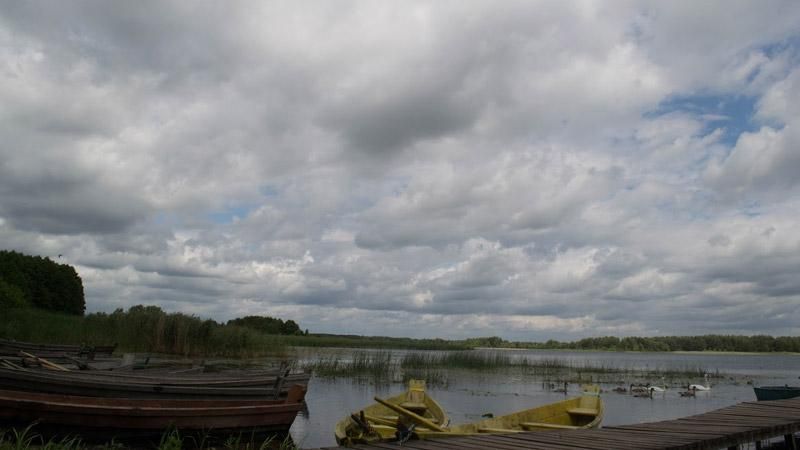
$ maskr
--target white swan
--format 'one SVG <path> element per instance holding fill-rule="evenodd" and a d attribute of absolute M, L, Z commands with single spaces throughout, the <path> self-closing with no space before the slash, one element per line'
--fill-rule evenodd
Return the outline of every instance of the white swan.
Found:
<path fill-rule="evenodd" d="M 697 384 L 691 384 L 688 386 L 688 390 L 701 391 L 707 391 L 711 390 L 711 386 L 709 382 L 708 381 L 708 374 L 704 374 L 705 385 Z"/>
<path fill-rule="evenodd" d="M 665 393 L 667 388 L 664 377 L 661 378 L 662 384 L 660 385 L 655 385 L 649 386 L 650 393 Z"/>

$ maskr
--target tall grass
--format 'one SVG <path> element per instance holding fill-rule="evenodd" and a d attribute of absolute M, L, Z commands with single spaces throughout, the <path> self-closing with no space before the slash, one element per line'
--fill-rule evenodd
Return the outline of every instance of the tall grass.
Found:
<path fill-rule="evenodd" d="M 307 364 L 304 369 L 313 371 L 316 375 L 325 377 L 354 376 L 367 376 L 378 379 L 385 378 L 389 378 L 391 373 L 396 369 L 397 365 L 392 356 L 391 352 L 386 352 L 382 351 L 376 352 L 357 351 L 352 354 L 352 358 L 344 359 L 337 356 L 328 357 L 324 357 Z"/>
<path fill-rule="evenodd" d="M 180 450 L 184 448 L 190 448 L 199 450 L 221 448 L 232 450 L 299 450 L 298 446 L 293 442 L 290 435 L 275 435 L 263 437 L 245 433 L 234 434 L 224 438 L 210 439 L 206 436 L 199 438 L 193 434 L 182 436 L 177 429 L 165 430 L 157 444 L 153 443 L 149 446 L 156 450 Z M 102 449 L 119 450 L 141 448 L 141 444 L 129 443 L 131 446 L 121 441 L 112 440 L 104 444 L 92 443 L 86 443 L 76 436 L 70 436 L 49 439 L 33 431 L 37 423 L 33 423 L 24 428 L 16 429 L 0 430 L 0 450 L 98 450 Z"/>
<path fill-rule="evenodd" d="M 455 352 L 435 353 L 409 353 L 405 354 L 400 362 L 400 366 L 405 369 L 420 369 L 433 367 L 450 368 L 460 368 L 482 370 L 489 370 L 506 367 L 515 366 L 514 361 L 507 356 L 501 353 L 482 353 L 470 351 L 459 351 Z"/>
<path fill-rule="evenodd" d="M 126 311 L 118 310 L 111 314 L 91 314 L 84 317 L 33 309 L 12 309 L 3 311 L 4 320 L 0 322 L 0 337 L 32 342 L 92 345 L 118 344 L 118 351 L 129 352 L 146 352 L 193 356 L 251 357 L 275 355 L 285 356 L 288 347 L 277 336 L 267 335 L 252 329 L 230 325 L 221 325 L 209 320 L 204 321 L 196 317 L 178 313 L 168 314 L 156 307 L 134 307 Z"/>
<path fill-rule="evenodd" d="M 47 450 L 79 450 L 85 447 L 82 441 L 77 437 L 64 437 L 60 439 L 53 439 L 47 440 L 39 434 L 32 432 L 37 423 L 35 422 L 22 429 L 16 429 L 0 430 L 0 450 L 25 450 L 33 448 Z"/>
<path fill-rule="evenodd" d="M 533 375 L 551 376 L 565 374 L 590 375 L 615 374 L 654 377 L 702 376 L 706 371 L 698 367 L 688 367 L 680 369 L 645 369 L 615 366 L 603 363 L 573 362 L 567 359 L 551 358 L 538 359 L 514 358 L 500 352 L 457 351 L 451 352 L 408 352 L 397 358 L 388 352 L 375 352 L 357 351 L 349 358 L 338 356 L 324 357 L 306 364 L 305 368 L 314 371 L 318 376 L 329 377 L 352 376 L 350 377 L 368 376 L 378 379 L 399 375 L 406 379 L 410 377 L 424 379 L 439 384 L 447 378 L 444 372 L 450 369 L 462 369 L 486 372 L 512 369 Z"/>

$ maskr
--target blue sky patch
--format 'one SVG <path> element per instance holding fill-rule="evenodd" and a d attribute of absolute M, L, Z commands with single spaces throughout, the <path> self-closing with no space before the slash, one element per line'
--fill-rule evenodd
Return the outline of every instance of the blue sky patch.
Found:
<path fill-rule="evenodd" d="M 209 219 L 218 224 L 224 224 L 231 223 L 235 217 L 244 218 L 257 206 L 255 205 L 238 205 L 234 206 L 228 207 L 221 211 L 211 213 L 208 215 Z"/>
<path fill-rule="evenodd" d="M 742 133 L 756 131 L 758 126 L 753 120 L 757 100 L 756 96 L 698 94 L 700 95 L 674 95 L 667 98 L 660 103 L 656 109 L 645 114 L 645 117 L 657 117 L 676 112 L 688 114 L 704 122 L 705 126 L 702 132 L 703 136 L 719 128 L 724 130 L 721 141 L 728 146 L 733 146 Z"/>

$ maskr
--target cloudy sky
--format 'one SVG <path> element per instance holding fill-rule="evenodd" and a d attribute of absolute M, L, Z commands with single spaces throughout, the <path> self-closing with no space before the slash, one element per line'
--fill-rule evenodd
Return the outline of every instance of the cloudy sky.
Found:
<path fill-rule="evenodd" d="M 728 333 L 788 335 L 800 332 L 800 1 L 609 2 L 458 1 L 158 2 L 1 2 L 0 7 L 0 248 L 47 256 L 75 266 L 83 280 L 89 312 L 149 303 L 222 321 L 251 313 L 292 319 L 313 332 L 452 338 L 495 335 L 514 340 L 574 339 L 587 336 Z"/>

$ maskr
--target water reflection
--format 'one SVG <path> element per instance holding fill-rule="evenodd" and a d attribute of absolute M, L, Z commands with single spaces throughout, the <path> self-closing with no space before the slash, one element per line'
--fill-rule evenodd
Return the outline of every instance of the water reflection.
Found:
<path fill-rule="evenodd" d="M 428 387 L 428 391 L 447 411 L 453 423 L 474 422 L 489 412 L 495 416 L 561 400 L 580 394 L 580 384 L 575 382 L 576 377 L 600 384 L 605 405 L 604 425 L 617 425 L 671 419 L 702 413 L 741 402 L 756 400 L 750 382 L 759 385 L 800 383 L 800 355 L 756 355 L 649 353 L 520 351 L 511 351 L 512 358 L 561 358 L 574 362 L 576 366 L 586 365 L 623 368 L 631 370 L 666 370 L 700 369 L 719 376 L 710 378 L 713 386 L 709 392 L 697 392 L 695 397 L 682 397 L 678 394 L 690 383 L 704 383 L 703 378 L 659 377 L 648 379 L 634 373 L 580 374 L 572 373 L 561 378 L 556 375 L 544 377 L 512 369 L 484 372 L 459 369 L 441 369 L 441 380 Z M 395 373 L 390 379 L 376 380 L 347 378 L 325 379 L 314 376 L 310 381 L 307 395 L 308 413 L 297 418 L 291 431 L 294 441 L 302 447 L 335 446 L 333 431 L 335 423 L 346 415 L 372 402 L 373 396 L 387 397 L 405 390 L 402 373 Z M 631 383 L 667 384 L 666 392 L 637 398 L 628 392 L 623 393 L 613 392 L 618 387 L 628 388 Z M 299 357 L 306 360 L 333 353 L 345 358 L 352 350 L 315 349 L 302 351 Z M 400 358 L 404 351 L 393 351 L 394 356 Z M 560 392 L 568 380 L 566 393 Z"/>

